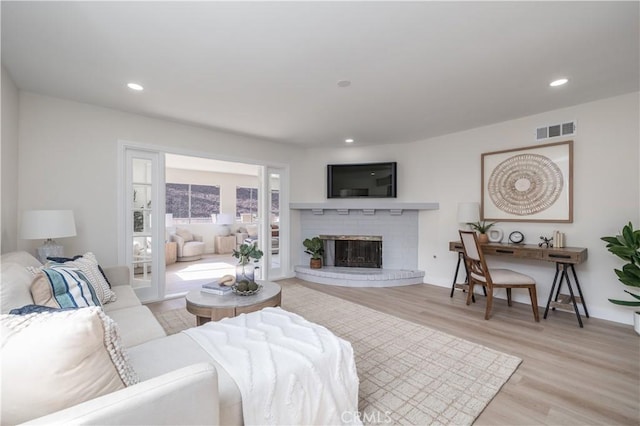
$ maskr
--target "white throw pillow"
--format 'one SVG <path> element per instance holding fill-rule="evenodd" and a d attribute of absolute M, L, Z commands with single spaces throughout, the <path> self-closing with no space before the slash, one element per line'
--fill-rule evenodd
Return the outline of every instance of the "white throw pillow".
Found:
<path fill-rule="evenodd" d="M 246 229 L 247 229 L 248 236 L 252 238 L 257 238 L 258 234 L 258 225 L 247 225 Z"/>
<path fill-rule="evenodd" d="M 33 303 L 32 296 L 30 290 L 31 284 L 33 281 L 33 276 L 23 265 L 15 263 L 7 263 L 3 262 L 0 266 L 0 291 L 1 313 L 6 314 L 12 309 Z"/>
<path fill-rule="evenodd" d="M 23 315 L 0 315 L 2 384 L 2 411 L 1 416 L 3 424 L 16 424 L 57 411 L 137 383 L 137 376 L 129 364 L 127 355 L 121 345 L 116 324 L 98 307 Z"/>
<path fill-rule="evenodd" d="M 181 237 L 184 241 L 184 242 L 188 242 L 193 240 L 194 239 L 193 234 L 189 231 L 185 229 L 181 228 L 179 228 L 176 230 L 176 234 Z"/>

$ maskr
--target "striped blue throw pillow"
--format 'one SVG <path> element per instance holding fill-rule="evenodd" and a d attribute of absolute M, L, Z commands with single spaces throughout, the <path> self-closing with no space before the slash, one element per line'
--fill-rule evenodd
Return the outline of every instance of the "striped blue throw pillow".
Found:
<path fill-rule="evenodd" d="M 74 308 L 92 306 L 102 306 L 93 288 L 84 274 L 78 268 L 74 268 L 61 265 L 53 265 L 49 267 L 42 269 L 42 274 L 35 279 L 31 288 L 32 295 L 36 304 L 60 308 Z"/>

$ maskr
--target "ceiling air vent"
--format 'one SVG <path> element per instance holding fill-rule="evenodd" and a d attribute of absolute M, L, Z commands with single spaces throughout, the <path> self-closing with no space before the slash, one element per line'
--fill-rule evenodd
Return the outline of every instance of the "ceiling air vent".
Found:
<path fill-rule="evenodd" d="M 540 141 L 541 140 L 552 138 L 560 136 L 564 136 L 575 135 L 576 127 L 575 121 L 560 124 L 556 124 L 538 128 L 536 130 L 536 140 Z"/>

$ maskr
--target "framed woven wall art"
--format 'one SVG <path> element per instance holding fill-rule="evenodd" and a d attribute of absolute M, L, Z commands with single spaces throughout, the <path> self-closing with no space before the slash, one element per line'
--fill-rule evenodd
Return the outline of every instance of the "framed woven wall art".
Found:
<path fill-rule="evenodd" d="M 506 222 L 510 221 L 545 222 L 573 222 L 573 202 L 572 185 L 573 163 L 573 141 L 560 142 L 486 153 L 482 154 L 481 164 L 482 172 L 481 214 L 483 220 Z"/>

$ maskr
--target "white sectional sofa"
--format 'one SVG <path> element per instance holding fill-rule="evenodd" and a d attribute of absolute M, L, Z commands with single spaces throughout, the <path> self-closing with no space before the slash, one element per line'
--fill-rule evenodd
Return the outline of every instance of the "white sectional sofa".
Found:
<path fill-rule="evenodd" d="M 82 424 L 93 425 L 124 424 L 165 425 L 243 425 L 245 420 L 253 424 L 327 424 L 344 423 L 340 414 L 356 412 L 358 403 L 358 379 L 351 345 L 325 328 L 279 308 L 270 308 L 190 329 L 168 337 L 149 309 L 141 304 L 130 284 L 129 268 L 123 266 L 103 268 L 111 288 L 105 280 L 100 291 L 84 274 L 103 279 L 93 254 L 87 252 L 76 264 L 90 261 L 92 270 L 87 271 L 70 263 L 51 265 L 41 271 L 39 261 L 26 252 L 2 254 L 0 275 L 2 391 L 2 424 Z M 71 294 L 70 288 L 77 290 L 78 296 L 69 308 L 33 313 L 34 297 L 42 303 L 34 308 L 39 311 L 52 299 L 41 300 L 38 283 L 47 279 L 45 288 L 58 295 L 56 302 L 60 308 Z M 101 293 L 104 305 L 76 308 L 87 294 Z M 55 275 L 65 273 L 76 276 L 71 280 L 56 280 Z M 353 424 L 362 424 L 352 414 Z"/>
<path fill-rule="evenodd" d="M 128 352 L 130 364 L 138 375 L 139 383 L 76 405 L 70 402 L 70 407 L 41 417 L 29 420 L 29 424 L 149 424 L 159 425 L 192 424 L 243 424 L 241 393 L 232 378 L 203 349 L 187 336 L 182 334 L 167 336 L 149 309 L 141 304 L 130 284 L 128 267 L 118 266 L 103 269 L 117 296 L 117 301 L 103 305 L 103 311 L 118 324 L 122 343 Z M 26 252 L 15 252 L 2 255 L 0 282 L 2 315 L 13 309 L 34 303 L 29 290 L 33 277 L 25 268 L 42 266 L 39 261 Z M 8 383 L 2 378 L 2 394 L 12 391 L 13 383 Z M 0 416 L 3 425 L 8 423 Z M 36 357 L 42 354 L 32 354 Z"/>

